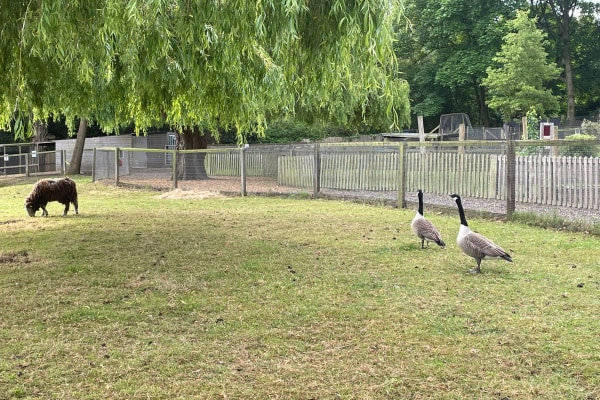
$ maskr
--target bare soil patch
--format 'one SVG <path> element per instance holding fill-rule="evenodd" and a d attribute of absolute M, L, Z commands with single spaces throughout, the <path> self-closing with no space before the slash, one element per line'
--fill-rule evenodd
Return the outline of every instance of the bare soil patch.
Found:
<path fill-rule="evenodd" d="M 179 180 L 177 183 L 177 189 L 173 189 L 173 182 L 169 179 L 158 176 L 153 177 L 149 176 L 131 175 L 119 178 L 120 184 L 151 188 L 157 190 L 171 190 L 181 196 L 187 195 L 181 192 L 213 193 L 228 196 L 241 194 L 241 181 L 240 177 L 212 177 L 207 179 L 193 180 Z M 246 189 L 247 193 L 274 194 L 298 193 L 303 189 L 278 185 L 277 179 L 260 177 L 248 177 L 246 181 Z M 189 198 L 187 197 L 178 197 L 181 198 Z"/>
<path fill-rule="evenodd" d="M 26 264 L 30 262 L 30 260 L 27 252 L 23 250 L 23 252 L 14 253 L 16 252 L 2 253 L 0 255 L 0 264 Z"/>

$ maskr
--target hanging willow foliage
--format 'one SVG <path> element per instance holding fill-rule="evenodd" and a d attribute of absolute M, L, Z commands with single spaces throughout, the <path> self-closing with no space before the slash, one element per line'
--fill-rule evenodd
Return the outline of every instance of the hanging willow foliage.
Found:
<path fill-rule="evenodd" d="M 385 120 L 400 126 L 409 123 L 408 85 L 398 74 L 393 47 L 394 27 L 402 15 L 402 0 L 260 0 L 256 1 L 234 0 L 82 0 L 78 1 L 42 0 L 28 1 L 0 0 L 0 127 L 9 127 L 17 109 L 29 113 L 40 121 L 59 114 L 70 120 L 81 117 L 94 121 L 109 132 L 132 123 L 140 130 L 165 123 L 174 126 L 236 127 L 239 132 L 263 129 L 268 115 L 293 114 L 306 119 L 328 119 L 343 123 L 361 119 Z"/>

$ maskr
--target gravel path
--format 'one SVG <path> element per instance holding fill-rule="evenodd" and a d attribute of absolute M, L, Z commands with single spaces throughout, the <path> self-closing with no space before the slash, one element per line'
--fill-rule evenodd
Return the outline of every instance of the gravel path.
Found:
<path fill-rule="evenodd" d="M 516 212 L 530 212 L 540 216 L 558 216 L 570 222 L 600 223 L 600 210 L 595 210 L 524 203 L 516 203 Z M 240 177 L 219 177 L 205 180 L 178 181 L 178 189 L 185 191 L 195 191 L 220 193 L 228 195 L 237 194 L 241 191 Z M 322 189 L 319 197 L 338 199 L 347 199 L 392 205 L 396 205 L 397 197 L 397 191 L 334 190 L 330 189 Z M 295 188 L 278 185 L 275 179 L 248 177 L 246 187 L 248 194 L 284 195 L 298 193 L 310 193 L 310 189 Z M 506 216 L 506 202 L 502 200 L 475 198 L 462 198 L 464 209 L 502 216 Z M 172 190 L 172 181 L 164 178 L 152 179 L 148 177 L 126 176 L 120 179 L 121 183 L 149 186 L 162 190 Z M 455 209 L 455 204 L 449 195 L 437 195 L 425 193 L 424 200 L 426 204 L 446 209 Z M 414 208 L 417 202 L 416 193 L 407 193 L 406 197 L 407 207 Z"/>
<path fill-rule="evenodd" d="M 596 210 L 548 205 L 533 204 L 525 203 L 516 203 L 515 207 L 517 212 L 530 212 L 540 216 L 558 216 L 570 222 L 596 223 L 600 223 L 600 210 Z M 397 192 L 352 191 L 344 191 L 324 189 L 322 192 L 328 197 L 337 198 L 350 198 L 359 200 L 364 199 L 372 201 L 382 201 L 396 204 Z M 489 213 L 504 216 L 506 215 L 506 201 L 502 200 L 475 198 L 463 198 L 463 205 L 466 210 L 471 210 L 483 213 Z M 436 206 L 443 208 L 455 209 L 456 205 L 449 195 L 443 195 L 425 194 L 424 199 L 425 204 Z M 416 193 L 407 193 L 405 200 L 408 204 L 407 207 L 416 206 L 418 201 Z"/>

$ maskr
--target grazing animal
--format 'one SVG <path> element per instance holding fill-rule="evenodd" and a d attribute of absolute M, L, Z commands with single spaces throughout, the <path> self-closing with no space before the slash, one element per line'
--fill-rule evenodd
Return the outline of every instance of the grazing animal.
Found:
<path fill-rule="evenodd" d="M 477 268 L 470 271 L 474 273 L 481 273 L 480 267 L 481 261 L 485 258 L 501 258 L 509 262 L 513 262 L 511 256 L 499 246 L 484 236 L 471 230 L 468 225 L 460 196 L 456 194 L 451 195 L 457 205 L 461 223 L 457 238 L 457 242 L 463 253 L 475 259 L 477 263 Z"/>
<path fill-rule="evenodd" d="M 437 228 L 427 219 L 423 216 L 423 194 L 422 190 L 418 190 L 417 194 L 418 196 L 418 210 L 412 221 L 411 226 L 414 233 L 417 237 L 421 239 L 421 247 L 424 248 L 425 240 L 427 243 L 427 248 L 430 241 L 431 241 L 444 248 L 445 244 Z"/>
<path fill-rule="evenodd" d="M 30 217 L 34 217 L 36 212 L 41 208 L 43 211 L 41 216 L 49 216 L 46 207 L 48 202 L 56 201 L 65 205 L 63 216 L 67 214 L 70 203 L 73 203 L 75 214 L 78 214 L 78 196 L 75 182 L 69 178 L 66 177 L 57 179 L 44 179 L 37 181 L 31 192 L 25 201 L 25 207 L 27 212 Z"/>

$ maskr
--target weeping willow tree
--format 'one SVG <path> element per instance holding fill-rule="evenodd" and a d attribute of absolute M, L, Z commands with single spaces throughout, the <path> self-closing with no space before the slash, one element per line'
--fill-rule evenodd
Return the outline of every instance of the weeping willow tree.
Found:
<path fill-rule="evenodd" d="M 402 18 L 402 0 L 320 1 L 298 0 L 197 0 L 30 0 L 26 1 L 0 0 L 0 128 L 12 128 L 18 138 L 30 133 L 25 121 L 44 121 L 60 115 L 73 123 L 80 120 L 97 123 L 106 132 L 118 133 L 120 128 L 134 124 L 137 134 L 151 127 L 168 125 L 180 132 L 185 148 L 195 148 L 205 142 L 196 138 L 205 131 L 218 136 L 218 127 L 236 130 L 240 144 L 248 132 L 263 132 L 269 116 L 293 115 L 297 118 L 327 120 L 346 124 L 358 119 L 400 126 L 409 124 L 408 84 L 399 77 L 392 45 L 395 24 Z"/>

